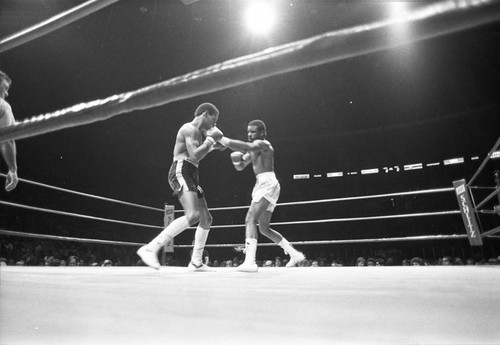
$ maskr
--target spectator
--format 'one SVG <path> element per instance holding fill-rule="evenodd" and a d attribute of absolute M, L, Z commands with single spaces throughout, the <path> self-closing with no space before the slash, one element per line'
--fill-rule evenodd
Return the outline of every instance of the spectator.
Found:
<path fill-rule="evenodd" d="M 488 261 L 488 265 L 498 265 L 498 262 L 496 258 L 490 258 Z"/>
<path fill-rule="evenodd" d="M 75 267 L 73 266 L 78 266 L 78 262 L 77 257 L 73 256 L 70 256 L 68 259 L 68 266 Z"/>
<path fill-rule="evenodd" d="M 273 267 L 273 262 L 271 260 L 267 260 L 266 262 L 265 260 L 264 267 Z"/>
<path fill-rule="evenodd" d="M 278 256 L 276 257 L 275 258 L 274 266 L 277 267 L 282 267 L 283 265 L 281 257 Z"/>
<path fill-rule="evenodd" d="M 442 260 L 442 265 L 444 265 L 448 266 L 449 265 L 453 265 L 453 261 L 454 261 L 452 257 L 448 256 L 444 256 Z"/>
<path fill-rule="evenodd" d="M 366 259 L 363 257 L 359 257 L 356 259 L 355 266 L 365 266 L 366 264 Z"/>
<path fill-rule="evenodd" d="M 299 263 L 299 267 L 310 267 L 311 265 L 310 261 L 307 259 L 303 260 L 303 261 Z"/>
<path fill-rule="evenodd" d="M 415 257 L 411 259 L 410 264 L 412 266 L 424 266 L 425 264 L 424 260 L 422 258 L 418 257 Z"/>
<path fill-rule="evenodd" d="M 368 258 L 366 262 L 366 266 L 376 266 L 376 262 L 374 258 Z"/>
<path fill-rule="evenodd" d="M 387 259 L 386 263 L 385 261 L 385 266 L 395 266 L 396 264 L 395 260 L 393 256 L 389 256 Z"/>
<path fill-rule="evenodd" d="M 102 267 L 108 267 L 112 266 L 112 261 L 108 259 L 104 260 L 104 261 L 102 265 Z"/>

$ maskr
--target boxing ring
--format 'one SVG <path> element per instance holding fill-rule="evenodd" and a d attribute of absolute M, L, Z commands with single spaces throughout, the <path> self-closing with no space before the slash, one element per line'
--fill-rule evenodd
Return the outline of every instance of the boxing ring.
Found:
<path fill-rule="evenodd" d="M 248 344 L 260 341 L 269 344 L 336 344 L 352 343 L 367 344 L 499 344 L 500 331 L 495 322 L 500 317 L 499 298 L 496 287 L 500 282 L 498 268 L 493 266 L 355 267 L 332 267 L 261 268 L 257 274 L 240 273 L 231 268 L 219 267 L 216 272 L 188 273 L 184 267 L 164 266 L 158 271 L 139 266 L 87 267 L 0 266 L 0 344 L 78 344 L 99 343 L 114 344 L 159 343 L 188 344 Z M 408 15 L 405 20 L 419 28 L 417 36 L 399 42 L 389 38 L 386 31 L 397 22 L 380 22 L 329 33 L 229 61 L 157 84 L 104 99 L 76 105 L 56 112 L 40 115 L 0 130 L 0 141 L 20 139 L 103 120 L 131 111 L 148 108 L 296 70 L 393 47 L 415 40 L 426 39 L 500 20 L 500 1 L 445 1 Z M 500 225 L 485 229 L 480 219 L 488 218 L 487 224 L 499 222 L 496 198 L 500 193 L 500 186 L 486 187 L 489 192 L 480 202 L 484 189 L 474 184 L 482 173 L 487 175 L 492 156 L 500 147 L 500 137 L 470 180 L 453 181 L 453 185 L 418 191 L 394 191 L 382 194 L 278 203 L 278 208 L 295 206 L 423 195 L 447 194 L 457 199 L 457 209 L 403 214 L 271 222 L 275 228 L 322 224 L 439 217 L 463 218 L 462 233 L 375 238 L 290 241 L 303 249 L 308 246 L 387 242 L 412 242 L 424 240 L 468 240 L 471 246 L 481 246 L 484 239 L 498 236 Z M 147 224 L 0 200 L 2 206 L 95 222 L 111 223 L 131 229 L 148 229 L 158 232 L 165 224 Z M 81 237 L 5 229 L 0 229 L 0 236 L 25 237 L 49 240 L 127 247 L 133 251 L 145 243 Z M 166 216 L 166 208 L 153 207 L 67 189 L 21 178 L 20 183 L 129 208 L 137 208 L 155 213 L 160 220 Z M 215 224 L 211 229 L 234 229 L 243 235 L 244 224 Z M 210 207 L 212 213 L 245 210 L 248 206 Z M 206 248 L 240 248 L 243 243 L 209 243 Z M 188 251 L 193 245 L 175 242 L 174 250 Z M 352 47 L 341 44 L 346 38 L 353 41 Z M 276 246 L 270 243 L 259 243 L 259 247 Z M 274 60 L 287 62 L 279 65 L 273 64 Z M 15 46 L 9 38 L 7 48 Z"/>

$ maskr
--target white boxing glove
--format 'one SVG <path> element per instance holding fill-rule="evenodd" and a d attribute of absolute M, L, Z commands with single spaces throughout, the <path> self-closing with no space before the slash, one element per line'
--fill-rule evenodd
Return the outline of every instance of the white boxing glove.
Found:
<path fill-rule="evenodd" d="M 212 146 L 217 142 L 223 137 L 223 133 L 218 128 L 214 126 L 206 131 L 206 135 L 207 135 L 205 142 L 208 146 Z"/>
<path fill-rule="evenodd" d="M 244 154 L 243 153 L 238 151 L 233 151 L 230 156 L 233 164 L 234 165 L 236 166 L 241 164 L 243 162 L 243 158 Z"/>

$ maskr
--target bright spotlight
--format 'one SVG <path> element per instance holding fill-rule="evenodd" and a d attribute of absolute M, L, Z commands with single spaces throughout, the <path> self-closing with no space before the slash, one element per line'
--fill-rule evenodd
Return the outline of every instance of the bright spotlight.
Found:
<path fill-rule="evenodd" d="M 245 20 L 247 27 L 253 32 L 257 34 L 264 34 L 268 32 L 272 27 L 274 23 L 275 19 L 275 15 L 274 10 L 270 4 L 266 2 L 258 1 L 260 2 L 252 2 L 249 6 L 246 11 Z"/>
<path fill-rule="evenodd" d="M 408 13 L 409 12 L 408 5 L 406 2 L 402 1 L 394 1 L 396 2 L 391 2 L 389 3 L 390 9 L 390 14 L 392 18 L 397 19 L 401 19 L 405 17 Z"/>

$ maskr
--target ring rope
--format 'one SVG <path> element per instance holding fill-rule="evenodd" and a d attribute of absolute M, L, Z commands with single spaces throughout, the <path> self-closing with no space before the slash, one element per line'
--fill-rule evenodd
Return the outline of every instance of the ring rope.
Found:
<path fill-rule="evenodd" d="M 418 213 L 410 214 L 360 217 L 352 218 L 339 218 L 308 221 L 281 222 L 277 223 L 271 223 L 271 225 L 282 225 L 305 224 L 317 223 L 338 222 L 383 219 L 426 216 L 437 215 L 443 215 L 459 213 L 461 211 L 443 211 L 441 212 Z M 108 222 L 159 229 L 163 229 L 163 226 L 159 226 L 129 222 L 92 216 L 73 213 L 38 207 L 14 203 L 0 200 L 0 204 L 32 210 L 45 212 L 94 220 L 100 220 Z M 331 202 L 386 197 L 406 195 L 412 195 L 428 193 L 435 193 L 453 190 L 453 188 L 441 188 L 425 190 L 383 194 L 364 196 L 349 197 L 328 199 L 308 201 L 293 202 L 278 204 L 282 206 L 287 205 L 297 205 L 310 203 Z M 29 181 L 31 183 L 35 184 L 84 195 L 94 197 L 93 195 L 82 193 L 42 184 L 37 182 Z M 212 228 L 222 228 L 245 227 L 245 224 L 234 224 L 230 225 L 212 225 Z M 214 210 L 220 210 L 248 208 L 247 206 L 238 207 L 216 208 Z M 130 203 L 118 201 L 120 203 L 130 204 Z M 189 227 L 190 230 L 196 227 Z M 103 198 L 104 201 L 109 198 Z M 21 179 L 27 182 L 28 180 Z"/>
<path fill-rule="evenodd" d="M 493 209 L 491 210 L 477 210 L 478 213 L 487 214 L 497 214 L 497 212 Z"/>
<path fill-rule="evenodd" d="M 419 9 L 399 18 L 371 23 L 326 33 L 302 40 L 275 47 L 256 53 L 226 61 L 221 63 L 133 91 L 111 96 L 107 98 L 79 104 L 65 109 L 37 116 L 0 129 L 0 142 L 4 141 L 29 137 L 62 129 L 105 120 L 117 115 L 137 110 L 147 109 L 177 101 L 222 90 L 277 75 L 388 49 L 413 42 L 453 33 L 494 22 L 500 19 L 500 0 L 446 0 Z M 391 30 L 403 23 L 412 24 L 412 35 L 404 36 L 390 35 Z"/>
<path fill-rule="evenodd" d="M 69 241 L 89 243 L 104 244 L 118 245 L 137 246 L 141 246 L 145 244 L 145 243 L 126 242 L 120 241 L 103 240 L 83 238 L 79 238 L 63 236 L 49 235 L 29 233 L 0 229 L 0 235 L 14 236 L 35 238 L 56 240 Z"/>
<path fill-rule="evenodd" d="M 285 222 L 278 222 L 270 223 L 270 225 L 286 225 L 309 224 L 339 222 L 358 221 L 402 218 L 415 217 L 459 214 L 460 210 L 451 210 L 449 211 L 428 212 L 392 215 L 372 216 L 348 218 L 337 218 L 314 220 L 308 220 Z M 95 220 L 99 220 L 116 223 L 161 229 L 165 227 L 159 226 L 135 223 L 97 217 L 60 211 L 13 203 L 0 200 L 0 204 L 10 206 L 51 213 L 88 219 Z M 227 225 L 212 225 L 211 228 L 224 228 L 245 227 L 245 224 L 231 224 Z M 189 227 L 189 229 L 194 229 L 197 227 Z"/>
<path fill-rule="evenodd" d="M 90 0 L 69 10 L 54 16 L 48 19 L 0 40 L 0 53 L 28 42 L 51 32 L 73 22 L 101 9 L 118 1 L 119 0 Z"/>
<path fill-rule="evenodd" d="M 317 203 L 329 202 L 346 201 L 359 200 L 379 198 L 388 197 L 400 196 L 415 195 L 433 193 L 449 192 L 455 190 L 451 187 L 447 187 L 445 188 L 431 189 L 415 191 L 399 192 L 383 194 L 377 194 L 364 196 L 346 197 L 309 201 L 289 202 L 277 204 L 278 205 L 283 206 L 298 205 L 312 203 L 312 204 Z"/>
<path fill-rule="evenodd" d="M 491 157 L 498 148 L 500 145 L 500 137 L 499 137 L 492 149 L 489 152 L 485 158 L 480 166 L 472 177 L 467 184 L 467 187 L 471 188 L 470 187 L 472 184 L 482 171 L 488 162 L 491 158 Z"/>
<path fill-rule="evenodd" d="M 46 212 L 61 215 L 70 216 L 94 220 L 98 220 L 115 223 L 128 225 L 132 225 L 136 226 L 154 228 L 158 229 L 162 229 L 165 227 L 145 224 L 136 223 L 104 218 L 67 212 L 54 210 L 50 209 L 42 208 L 26 205 L 13 203 L 0 200 L 0 204 L 32 210 Z"/>
<path fill-rule="evenodd" d="M 310 224 L 325 223 L 338 222 L 361 221 L 371 220 L 404 218 L 417 217 L 430 216 L 447 215 L 460 214 L 460 210 L 448 210 L 450 211 L 427 212 L 417 213 L 403 214 L 393 215 L 371 216 L 360 217 L 346 218 L 336 218 L 313 220 L 307 220 L 284 222 L 273 222 L 269 224 L 273 226 L 290 225 Z M 224 228 L 243 227 L 247 226 L 244 224 L 229 224 L 225 225 L 212 225 L 210 229 L 217 228 Z M 196 227 L 189 227 L 189 229 L 196 229 Z"/>
<path fill-rule="evenodd" d="M 475 206 L 474 210 L 480 210 L 487 202 L 500 193 L 500 187 L 497 187 L 493 192 L 488 195 L 485 199 L 476 206 Z"/>
<path fill-rule="evenodd" d="M 328 244 L 368 243 L 379 242 L 415 241 L 424 240 L 457 239 L 462 239 L 467 238 L 467 235 L 461 234 L 455 234 L 451 235 L 427 235 L 423 236 L 401 237 L 385 238 L 363 239 L 339 240 L 327 240 L 305 241 L 297 241 L 289 242 L 293 245 Z M 146 243 L 127 242 L 106 240 L 88 239 L 63 236 L 48 235 L 20 232 L 0 229 L 0 234 L 24 237 L 59 240 L 67 241 L 84 242 L 103 244 L 137 246 L 141 246 Z M 219 247 L 240 247 L 245 245 L 243 244 L 210 244 L 206 243 L 204 247 L 210 247 L 214 248 Z M 278 246 L 274 243 L 258 243 L 257 246 Z M 175 248 L 190 248 L 194 245 L 174 245 Z"/>
<path fill-rule="evenodd" d="M 487 236 L 494 237 L 498 238 L 498 236 L 491 236 L 499 232 L 500 230 L 500 226 L 497 227 L 483 233 L 482 236 Z"/>
<path fill-rule="evenodd" d="M 324 203 L 331 202 L 348 201 L 369 199 L 389 197 L 415 195 L 435 193 L 448 192 L 455 190 L 451 187 L 447 187 L 445 188 L 440 188 L 415 191 L 400 192 L 362 196 L 346 197 L 325 199 L 306 201 L 302 201 L 279 203 L 275 206 L 285 206 Z M 27 179 L 19 178 L 20 181 L 31 184 L 78 195 L 116 203 L 131 206 L 157 211 L 164 213 L 163 209 L 143 205 L 110 198 L 85 193 L 37 182 Z M 209 208 L 210 211 L 232 210 L 241 209 L 247 209 L 248 205 L 243 206 L 225 207 L 219 207 Z M 175 210 L 176 213 L 180 213 L 185 212 L 182 210 Z M 0 176 L 5 178 L 7 174 L 0 173 Z"/>
<path fill-rule="evenodd" d="M 297 241 L 289 242 L 293 245 L 311 245 L 334 244 L 366 243 L 381 242 L 388 242 L 411 241 L 429 240 L 456 239 L 462 239 L 467 238 L 467 234 L 454 234 L 452 235 L 427 235 L 423 236 L 401 237 L 385 238 L 363 239 L 337 240 L 324 240 L 302 241 Z M 206 244 L 205 247 L 236 247 L 240 246 L 244 247 L 245 244 Z M 257 246 L 278 246 L 278 244 L 274 243 L 258 243 Z M 189 248 L 194 246 L 192 245 L 174 245 L 174 247 L 183 248 Z"/>
<path fill-rule="evenodd" d="M 37 182 L 21 178 L 18 180 L 26 183 L 44 187 L 56 190 L 74 194 L 78 195 L 92 198 L 100 200 L 108 201 L 124 205 L 137 207 L 152 210 L 164 212 L 164 210 L 162 209 L 152 207 L 138 204 L 110 198 L 84 193 L 50 185 Z M 8 175 L 0 173 L 0 176 L 5 177 Z"/>
<path fill-rule="evenodd" d="M 448 187 L 444 188 L 430 189 L 425 190 L 415 191 L 399 192 L 383 194 L 379 194 L 364 196 L 344 197 L 338 198 L 324 199 L 305 201 L 287 202 L 281 203 L 277 203 L 276 206 L 286 206 L 297 205 L 312 204 L 332 202 L 347 201 L 359 200 L 389 197 L 411 195 L 417 195 L 421 194 L 434 193 L 447 192 L 454 191 L 453 187 Z M 223 207 L 209 208 L 210 211 L 228 210 L 243 209 L 248 209 L 249 205 L 245 206 Z M 177 210 L 174 212 L 183 212 L 183 210 Z"/>

